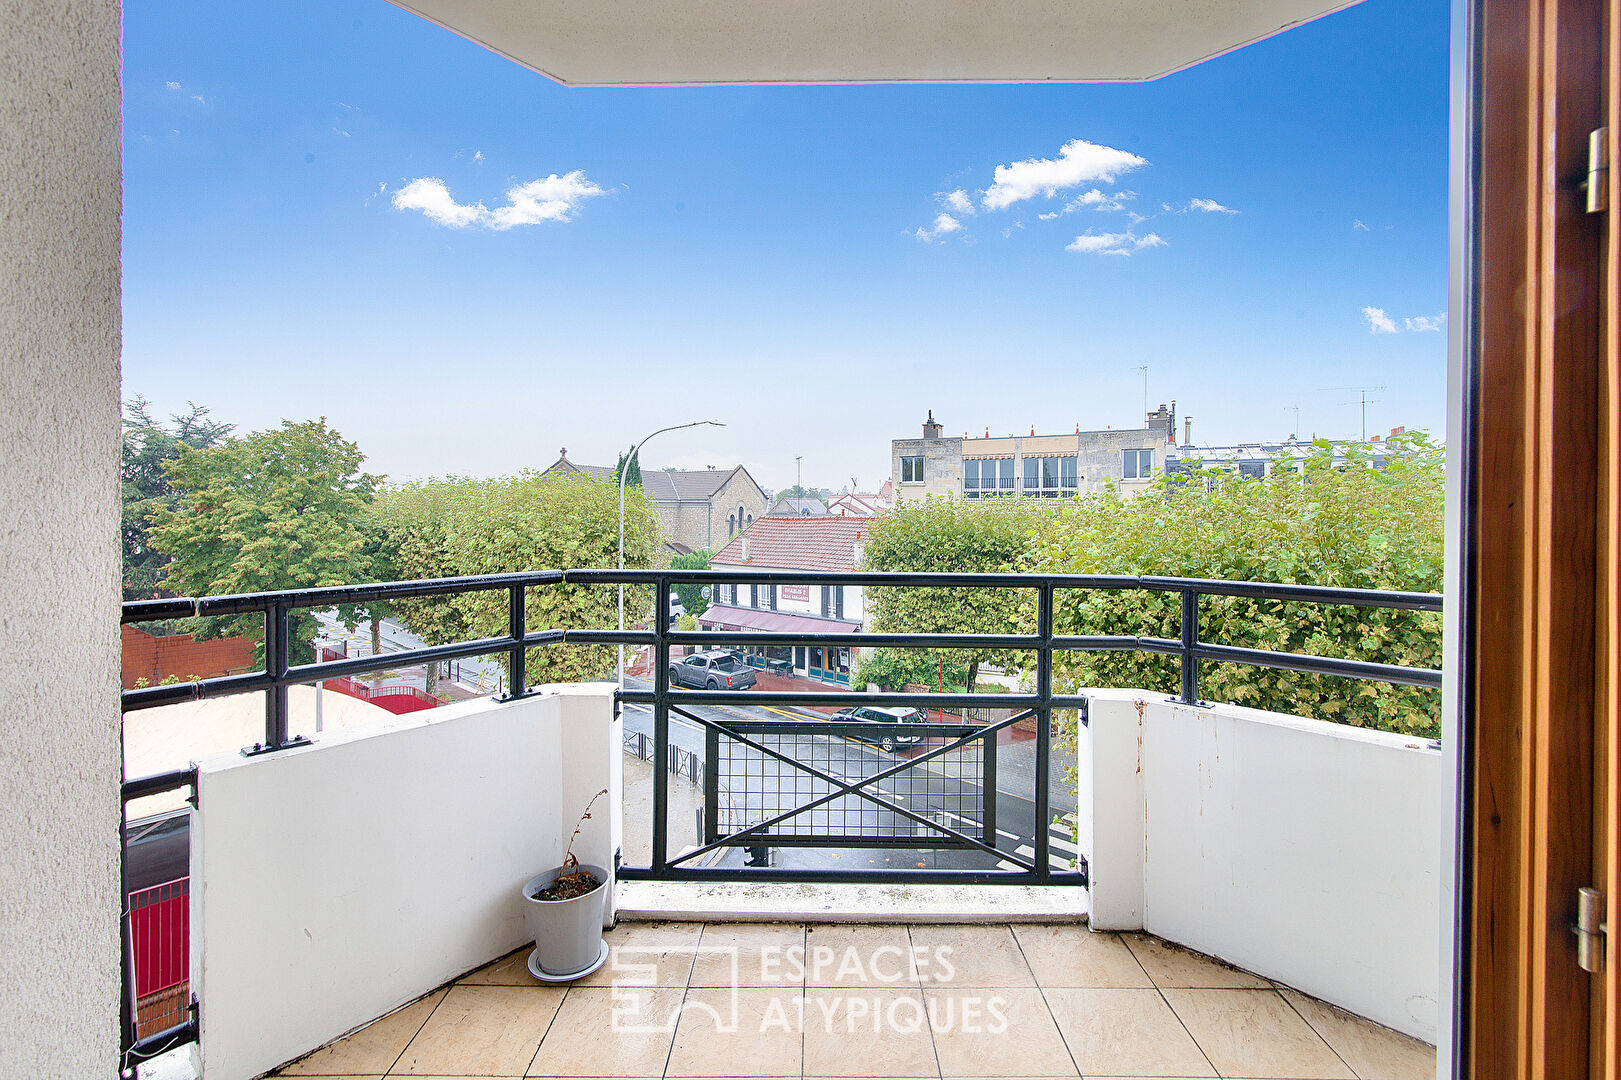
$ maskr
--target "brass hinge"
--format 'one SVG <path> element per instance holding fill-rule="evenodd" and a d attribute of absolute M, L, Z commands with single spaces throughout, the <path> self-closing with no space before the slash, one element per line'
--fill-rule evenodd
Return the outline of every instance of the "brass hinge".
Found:
<path fill-rule="evenodd" d="M 1608 208 L 1609 180 L 1608 127 L 1601 127 L 1590 132 L 1587 176 L 1582 185 L 1586 194 L 1586 210 L 1589 214 L 1606 212 Z"/>
<path fill-rule="evenodd" d="M 1577 940 L 1577 961 L 1580 968 L 1591 973 L 1600 973 L 1603 969 L 1607 928 L 1604 896 L 1597 888 L 1583 887 L 1578 890 L 1576 922 L 1572 928 Z"/>

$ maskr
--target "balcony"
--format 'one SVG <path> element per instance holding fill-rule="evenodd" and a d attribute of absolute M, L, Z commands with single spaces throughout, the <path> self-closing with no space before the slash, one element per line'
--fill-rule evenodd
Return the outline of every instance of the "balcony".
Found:
<path fill-rule="evenodd" d="M 1214 660 L 1425 686 L 1440 673 L 1372 662 L 1241 649 L 1199 640 L 1199 606 L 1206 595 L 1435 611 L 1432 595 L 1158 578 L 1011 575 L 569 570 L 125 605 L 125 622 L 197 614 L 264 613 L 266 670 L 124 692 L 125 711 L 244 692 L 265 693 L 264 740 L 124 785 L 125 801 L 190 790 L 189 972 L 196 1005 L 185 1022 L 133 1044 L 139 1058 L 196 1039 L 210 1080 L 263 1075 L 692 1075 L 1092 1075 L 1394 1076 L 1433 1065 L 1438 999 L 1441 756 L 1428 741 L 1200 701 L 1198 663 Z M 771 632 L 529 628 L 525 595 L 558 584 L 651 587 L 659 611 L 674 581 L 755 581 L 1028 590 L 1034 625 L 1010 634 L 794 634 L 792 641 L 840 647 L 1019 648 L 1033 658 L 1034 691 L 965 694 L 677 690 L 665 679 L 672 644 L 758 645 L 790 640 Z M 507 636 L 290 667 L 291 610 L 481 590 L 507 593 Z M 518 883 L 561 860 L 570 843 L 583 861 L 612 868 L 613 963 L 567 989 L 537 986 L 525 971 Z M 503 654 L 509 692 L 307 737 L 289 712 L 292 686 L 381 668 Z M 1184 622 L 1178 639 L 1054 633 L 1055 596 L 1099 588 L 1177 593 Z M 580 643 L 652 645 L 654 682 L 644 691 L 606 683 L 529 687 L 523 674 L 529 649 Z M 1177 698 L 1131 689 L 1053 689 L 1055 653 L 1128 648 L 1175 655 L 1183 666 Z M 991 723 L 861 725 L 789 710 L 850 703 L 973 706 L 1006 712 Z M 647 709 L 649 810 L 626 837 L 624 707 Z M 1001 737 L 1034 718 L 1032 799 L 1010 795 Z M 1077 787 L 1054 793 L 1053 717 L 1075 718 Z M 676 721 L 701 731 L 701 754 L 671 741 Z M 578 809 L 606 788 L 608 809 L 574 827 Z"/>
<path fill-rule="evenodd" d="M 1269 981 L 1141 934 L 1095 933 L 1080 925 L 623 923 L 607 934 L 616 951 L 609 965 L 566 989 L 536 986 L 520 950 L 279 1071 L 278 1076 L 915 1077 L 1302 1077 L 1427 1080 L 1436 1074 L 1434 1049 Z M 896 958 L 916 955 L 915 968 Z"/>

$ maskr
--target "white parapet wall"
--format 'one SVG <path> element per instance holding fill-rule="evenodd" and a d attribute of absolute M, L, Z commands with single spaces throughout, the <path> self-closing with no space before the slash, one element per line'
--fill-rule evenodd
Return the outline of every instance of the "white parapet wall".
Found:
<path fill-rule="evenodd" d="M 1148 691 L 1091 690 L 1090 724 L 1079 734 L 1079 845 L 1090 866 L 1090 923 L 1097 930 L 1144 930 L 1280 982 L 1428 1042 L 1436 1039 L 1438 1016 L 1443 756 L 1426 740 L 1232 706 L 1186 707 Z"/>
<path fill-rule="evenodd" d="M 211 1080 L 247 1080 L 293 1059 L 525 943 L 519 888 L 527 878 L 559 864 L 580 815 L 595 793 L 605 789 L 573 849 L 581 861 L 611 868 L 620 842 L 622 756 L 611 683 L 541 687 L 534 696 L 506 703 L 483 699 L 400 716 L 371 728 L 318 735 L 315 745 L 255 757 L 227 754 L 199 762 L 199 805 L 192 822 L 192 977 L 201 1002 L 203 1072 Z"/>

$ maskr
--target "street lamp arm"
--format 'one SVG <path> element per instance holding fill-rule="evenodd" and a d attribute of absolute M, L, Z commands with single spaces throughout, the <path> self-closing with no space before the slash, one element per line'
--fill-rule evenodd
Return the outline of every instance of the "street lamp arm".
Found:
<path fill-rule="evenodd" d="M 671 431 L 700 426 L 725 427 L 725 423 L 709 420 L 684 423 L 662 428 L 651 433 L 640 440 L 619 468 L 619 506 L 617 567 L 622 570 L 624 566 L 625 507 L 625 490 L 630 461 L 639 458 L 640 449 L 655 436 Z M 617 680 L 620 690 L 624 689 L 624 646 L 622 642 L 617 647 Z M 617 623 L 619 631 L 624 631 L 624 587 L 622 583 L 618 587 L 618 614 Z M 659 617 L 661 613 L 655 613 L 655 617 Z"/>

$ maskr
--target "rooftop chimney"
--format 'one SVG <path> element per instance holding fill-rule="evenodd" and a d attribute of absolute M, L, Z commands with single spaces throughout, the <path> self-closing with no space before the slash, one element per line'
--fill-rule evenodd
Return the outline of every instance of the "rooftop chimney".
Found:
<path fill-rule="evenodd" d="M 1192 447 L 1191 428 L 1192 419 L 1190 415 L 1184 419 L 1185 434 L 1184 441 L 1184 445 Z"/>
<path fill-rule="evenodd" d="M 923 426 L 923 439 L 937 439 L 941 437 L 941 425 L 937 423 L 933 417 L 931 408 L 928 413 L 928 417 Z"/>

